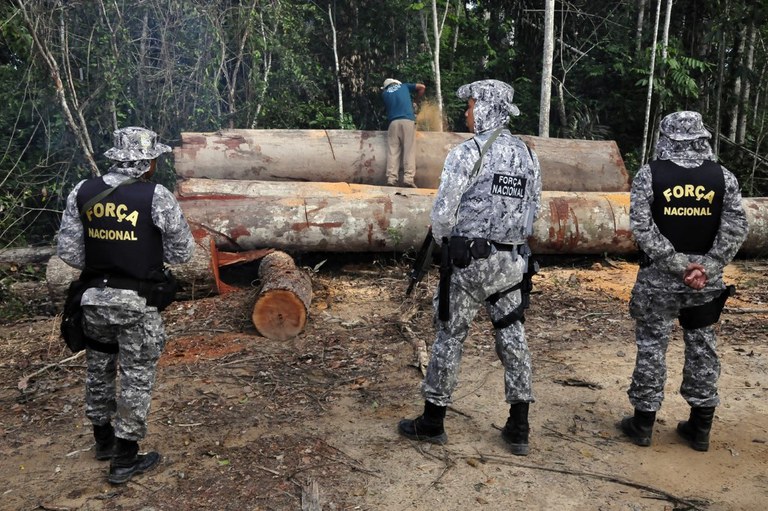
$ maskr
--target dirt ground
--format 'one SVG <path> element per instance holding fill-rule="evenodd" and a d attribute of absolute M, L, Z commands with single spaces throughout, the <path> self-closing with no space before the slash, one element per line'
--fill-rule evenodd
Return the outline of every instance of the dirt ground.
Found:
<path fill-rule="evenodd" d="M 161 451 L 164 460 L 156 470 L 116 487 L 106 482 L 107 463 L 94 460 L 91 431 L 83 411 L 84 357 L 72 357 L 58 337 L 58 316 L 37 315 L 0 325 L 0 481 L 0 510 L 307 510 L 313 497 L 324 510 L 684 510 L 765 510 L 768 502 L 768 273 L 768 261 L 739 261 L 728 267 L 728 279 L 738 285 L 738 295 L 729 301 L 719 327 L 719 350 L 722 357 L 721 396 L 709 453 L 694 452 L 674 435 L 674 427 L 689 411 L 678 392 L 682 362 L 682 337 L 677 328 L 667 357 L 669 372 L 665 403 L 658 416 L 651 448 L 637 447 L 622 439 L 614 423 L 631 410 L 626 395 L 634 360 L 633 324 L 627 313 L 627 300 L 636 271 L 635 262 L 602 258 L 575 258 L 544 261 L 525 326 L 533 358 L 536 402 L 531 408 L 531 454 L 525 458 L 510 455 L 498 433 L 506 418 L 502 377 L 485 312 L 479 315 L 466 342 L 460 383 L 445 423 L 450 442 L 446 446 L 420 445 L 397 436 L 397 420 L 421 413 L 416 345 L 433 341 L 431 293 L 437 283 L 434 269 L 408 300 L 404 297 L 409 260 L 365 256 L 326 262 L 312 275 L 314 294 L 307 331 L 289 342 L 274 342 L 258 335 L 249 319 L 256 289 L 173 304 L 163 313 L 169 337 L 152 402 L 149 433 L 141 448 Z M 318 261 L 296 260 L 312 268 Z"/>

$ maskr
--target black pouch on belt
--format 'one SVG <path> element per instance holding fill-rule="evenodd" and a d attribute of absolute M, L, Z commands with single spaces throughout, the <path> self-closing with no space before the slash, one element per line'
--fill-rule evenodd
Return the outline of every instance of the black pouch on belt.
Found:
<path fill-rule="evenodd" d="M 450 258 L 453 264 L 454 265 L 459 268 L 464 268 L 470 265 L 472 256 L 470 250 L 470 244 L 471 240 L 469 238 L 461 236 L 452 236 L 449 243 L 450 251 Z"/>
<path fill-rule="evenodd" d="M 483 238 L 475 238 L 470 241 L 469 247 L 472 258 L 477 259 L 484 259 L 490 256 L 491 250 L 492 242 L 487 239 Z"/>

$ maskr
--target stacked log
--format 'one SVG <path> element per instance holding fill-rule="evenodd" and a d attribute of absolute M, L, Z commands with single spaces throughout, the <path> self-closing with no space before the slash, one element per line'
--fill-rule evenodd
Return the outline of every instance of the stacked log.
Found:
<path fill-rule="evenodd" d="M 306 252 L 326 252 L 407 251 L 419 247 L 430 222 L 429 216 L 436 190 L 371 186 L 342 183 L 283 183 L 275 182 L 190 179 L 179 184 L 177 192 L 186 217 L 195 228 L 211 233 L 217 245 L 232 250 L 249 250 L 267 246 L 282 250 Z M 629 192 L 546 192 L 542 192 L 542 209 L 535 224 L 530 247 L 538 254 L 629 254 L 637 251 L 629 223 Z M 750 224 L 750 233 L 740 252 L 744 255 L 765 255 L 768 251 L 768 198 L 746 198 L 744 204 Z"/>
<path fill-rule="evenodd" d="M 198 178 L 269 181 L 334 182 L 374 185 L 386 185 L 385 171 L 387 148 L 387 131 L 327 130 L 256 130 L 234 129 L 211 133 L 181 133 L 182 145 L 174 149 L 175 170 L 181 179 Z M 629 191 L 629 177 L 615 141 L 604 141 L 548 138 L 519 135 L 536 152 L 541 164 L 543 189 L 554 191 Z M 454 147 L 472 137 L 472 133 L 432 132 L 416 132 L 416 185 L 421 188 L 437 188 L 446 155 Z"/>

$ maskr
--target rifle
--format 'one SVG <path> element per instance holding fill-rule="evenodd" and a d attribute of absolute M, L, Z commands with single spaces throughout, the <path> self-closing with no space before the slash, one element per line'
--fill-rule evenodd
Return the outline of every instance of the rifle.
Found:
<path fill-rule="evenodd" d="M 432 255 L 435 245 L 434 239 L 433 239 L 431 226 L 430 225 L 426 236 L 417 254 L 417 256 L 412 269 L 409 275 L 410 282 L 406 292 L 406 296 L 409 296 L 416 284 L 421 281 L 425 274 L 427 273 L 432 262 Z"/>

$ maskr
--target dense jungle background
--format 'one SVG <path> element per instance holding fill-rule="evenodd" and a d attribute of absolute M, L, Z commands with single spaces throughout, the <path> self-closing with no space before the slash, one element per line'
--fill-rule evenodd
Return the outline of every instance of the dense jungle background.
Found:
<path fill-rule="evenodd" d="M 768 59 L 765 2 L 672 0 L 579 1 L 437 0 L 425 1 L 327 0 L 13 0 L 0 3 L 0 156 L 0 248 L 51 243 L 67 193 L 78 179 L 107 170 L 102 153 L 111 146 L 111 133 L 117 126 L 140 125 L 156 130 L 164 142 L 178 146 L 181 131 L 213 131 L 224 128 L 309 128 L 383 130 L 387 126 L 378 88 L 387 76 L 427 84 L 427 100 L 443 118 L 443 125 L 420 128 L 464 131 L 463 106 L 454 93 L 459 84 L 492 77 L 513 83 L 522 114 L 511 126 L 514 133 L 617 141 L 630 174 L 648 159 L 660 116 L 677 109 L 699 109 L 715 135 L 713 142 L 723 163 L 740 177 L 745 197 L 766 195 L 768 167 L 762 155 L 768 105 L 763 83 Z M 553 7 L 553 61 L 551 79 L 542 81 L 546 5 Z M 173 158 L 164 158 L 159 176 L 165 184 L 174 185 Z M 544 134 L 540 117 L 542 87 L 552 96 Z"/>

